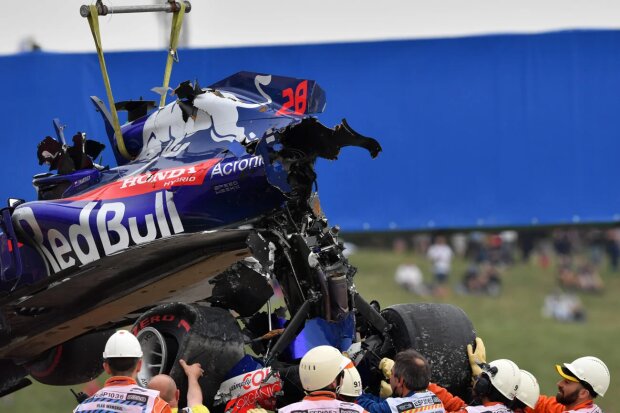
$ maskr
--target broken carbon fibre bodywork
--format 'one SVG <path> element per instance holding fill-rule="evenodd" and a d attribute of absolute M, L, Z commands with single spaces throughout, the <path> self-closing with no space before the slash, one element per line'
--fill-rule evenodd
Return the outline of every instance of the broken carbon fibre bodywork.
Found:
<path fill-rule="evenodd" d="M 336 159 L 343 146 L 361 146 L 374 158 L 382 149 L 377 141 L 355 132 L 344 120 L 332 130 L 313 117 L 325 109 L 325 94 L 315 81 L 246 72 L 241 72 L 205 88 L 184 81 L 175 91 L 177 101 L 157 109 L 145 101 L 119 103 L 117 108 L 127 110 L 129 122 L 122 127 L 122 142 L 132 159 L 126 159 L 118 149 L 109 114 L 100 99 L 92 99 L 104 119 L 118 167 L 103 168 L 91 162 L 95 151 L 82 134 L 75 135 L 72 148 L 46 139 L 39 148 L 39 158 L 59 173 L 34 177 L 39 200 L 30 202 L 15 201 L 2 210 L 0 225 L 0 360 L 11 367 L 11 374 L 0 378 L 0 391 L 9 392 L 21 386 L 26 373 L 46 384 L 71 384 L 87 380 L 95 373 L 101 352 L 95 349 L 81 358 L 92 361 L 92 368 L 68 370 L 73 362 L 65 348 L 84 348 L 78 343 L 132 322 L 149 362 L 140 376 L 143 381 L 162 371 L 183 380 L 177 359 L 199 360 L 210 374 L 203 387 L 208 406 L 229 404 L 229 411 L 243 411 L 249 393 L 234 396 L 221 383 L 234 384 L 250 373 L 273 386 L 273 373 L 292 378 L 296 362 L 309 348 L 326 343 L 345 350 L 364 344 L 374 354 L 389 355 L 399 349 L 391 338 L 396 332 L 375 309 L 358 295 L 353 280 L 356 270 L 345 258 L 337 227 L 329 225 L 314 191 L 316 158 Z M 436 381 L 456 389 L 468 380 L 466 353 L 437 373 Z M 464 313 L 450 312 L 449 316 L 463 321 L 463 335 L 449 345 L 455 348 L 472 341 L 473 331 Z M 270 296 L 281 290 L 286 309 L 271 309 Z M 264 404 L 269 406 L 280 391 L 275 386 Z M 417 332 L 410 331 L 401 347 L 411 345 Z M 251 362 L 244 355 L 246 344 L 256 353 Z M 285 394 L 291 397 L 295 392 L 284 383 Z"/>

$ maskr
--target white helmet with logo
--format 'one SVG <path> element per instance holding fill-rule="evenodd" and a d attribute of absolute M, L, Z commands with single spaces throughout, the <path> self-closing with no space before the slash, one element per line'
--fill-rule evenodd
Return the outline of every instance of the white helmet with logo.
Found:
<path fill-rule="evenodd" d="M 340 390 L 339 394 L 345 396 L 357 398 L 362 394 L 362 381 L 359 373 L 355 366 L 351 365 L 344 369 L 344 375 L 342 384 Z"/>
<path fill-rule="evenodd" d="M 339 350 L 331 346 L 323 345 L 309 350 L 301 359 L 299 367 L 299 373 L 302 386 L 307 391 L 315 391 L 325 388 L 332 383 L 351 361 L 342 355 Z"/>
<path fill-rule="evenodd" d="M 135 336 L 130 332 L 126 330 L 119 330 L 112 335 L 107 341 L 103 355 L 103 359 L 116 358 L 141 358 L 143 354 L 140 344 Z"/>
<path fill-rule="evenodd" d="M 521 375 L 519 386 L 516 393 L 516 398 L 522 402 L 527 406 L 534 409 L 539 397 L 540 393 L 539 385 L 535 377 L 529 372 L 524 370 L 520 370 L 520 377 Z"/>
<path fill-rule="evenodd" d="M 520 370 L 516 364 L 510 360 L 506 359 L 499 359 L 489 363 L 488 367 L 483 367 L 483 373 L 486 373 L 489 378 L 492 385 L 504 396 L 510 400 L 514 400 L 516 396 L 517 391 L 521 377 Z"/>
<path fill-rule="evenodd" d="M 564 363 L 564 368 L 556 364 L 556 368 L 561 376 L 572 381 L 582 381 L 590 385 L 597 395 L 604 396 L 610 384 L 610 373 L 606 365 L 598 358 L 591 356 L 587 356 L 576 359 L 571 363 Z M 567 373 L 564 369 L 568 369 Z"/>

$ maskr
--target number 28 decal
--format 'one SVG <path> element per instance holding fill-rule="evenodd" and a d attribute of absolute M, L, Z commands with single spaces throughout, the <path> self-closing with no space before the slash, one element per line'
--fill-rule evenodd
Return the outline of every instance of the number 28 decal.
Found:
<path fill-rule="evenodd" d="M 286 99 L 286 100 L 280 109 L 276 113 L 277 116 L 290 115 L 303 115 L 307 110 L 308 81 L 304 80 L 297 85 L 295 89 L 291 88 L 284 89 L 282 92 L 282 97 Z"/>

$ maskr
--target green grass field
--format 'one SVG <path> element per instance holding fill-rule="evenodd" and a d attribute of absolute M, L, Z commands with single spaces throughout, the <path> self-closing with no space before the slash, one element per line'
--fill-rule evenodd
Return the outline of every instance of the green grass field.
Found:
<path fill-rule="evenodd" d="M 620 318 L 618 312 L 620 285 L 620 274 L 611 274 L 605 270 L 601 271 L 605 282 L 605 293 L 601 295 L 582 295 L 581 299 L 587 311 L 587 321 L 583 323 L 563 323 L 543 318 L 541 312 L 544 296 L 555 288 L 555 266 L 544 270 L 532 263 L 516 265 L 506 271 L 503 277 L 503 291 L 499 297 L 452 295 L 442 300 L 426 299 L 422 300 L 399 288 L 393 281 L 393 275 L 397 266 L 407 260 L 414 260 L 430 280 L 430 267 L 424 258 L 375 250 L 364 250 L 351 257 L 351 262 L 359 268 L 356 284 L 361 294 L 368 299 L 376 298 L 385 306 L 398 303 L 430 301 L 451 303 L 460 307 L 469 315 L 479 336 L 485 340 L 488 359 L 509 358 L 516 362 L 520 367 L 533 373 L 539 381 L 542 394 L 556 395 L 558 376 L 553 365 L 563 362 L 569 362 L 580 356 L 593 355 L 602 359 L 610 370 L 612 381 L 606 397 L 596 400 L 606 413 L 620 412 L 620 402 L 613 398 L 615 384 L 620 378 L 620 352 L 614 350 L 620 338 Z M 455 283 L 466 269 L 466 263 L 458 259 L 454 266 L 451 282 Z"/>
<path fill-rule="evenodd" d="M 489 360 L 497 358 L 511 358 L 522 368 L 530 371 L 538 378 L 543 394 L 555 395 L 558 377 L 553 365 L 560 362 L 568 362 L 582 355 L 595 355 L 604 360 L 611 370 L 612 382 L 606 397 L 596 400 L 606 413 L 620 413 L 620 402 L 613 399 L 615 384 L 620 377 L 620 352 L 613 350 L 620 340 L 620 319 L 617 315 L 620 289 L 620 274 L 611 274 L 604 270 L 602 274 L 606 285 L 605 294 L 597 296 L 581 295 L 588 317 L 585 323 L 563 323 L 542 318 L 541 312 L 544 296 L 554 289 L 555 283 L 555 268 L 542 269 L 532 263 L 515 265 L 504 273 L 502 294 L 498 297 L 452 295 L 438 301 L 454 304 L 464 309 L 471 319 L 478 333 L 485 341 Z M 385 307 L 391 304 L 437 300 L 428 298 L 423 300 L 399 288 L 392 280 L 397 265 L 413 259 L 430 279 L 430 266 L 423 257 L 378 250 L 362 250 L 351 257 L 351 262 L 360 269 L 356 277 L 356 286 L 367 300 L 376 299 Z M 68 388 L 57 388 L 35 384 L 17 393 L 0 399 L 0 412 L 69 412 L 76 406 Z M 451 282 L 456 284 L 467 264 L 462 260 L 455 260 Z"/>

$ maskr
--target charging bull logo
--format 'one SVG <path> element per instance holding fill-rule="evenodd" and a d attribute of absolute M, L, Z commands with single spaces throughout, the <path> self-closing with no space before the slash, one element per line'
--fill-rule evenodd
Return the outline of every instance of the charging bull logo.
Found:
<path fill-rule="evenodd" d="M 132 207 L 124 202 L 114 202 L 92 201 L 80 208 L 67 208 L 66 204 L 36 204 L 15 209 L 12 219 L 16 229 L 37 248 L 50 264 L 54 273 L 76 265 L 83 265 L 99 259 L 103 255 L 107 256 L 125 250 L 131 245 L 142 244 L 160 238 L 166 238 L 185 231 L 174 202 L 172 193 L 168 191 L 159 191 L 154 194 L 154 202 L 150 207 L 142 202 Z M 153 196 L 146 196 L 141 199 L 153 201 Z M 62 220 L 55 215 L 63 213 Z"/>
<path fill-rule="evenodd" d="M 143 135 L 143 148 L 137 159 L 144 160 L 149 160 L 159 155 L 166 157 L 175 157 L 181 154 L 191 144 L 185 139 L 201 130 L 209 130 L 211 139 L 216 142 L 229 141 L 227 142 L 242 141 L 246 138 L 245 129 L 238 126 L 240 108 L 251 109 L 257 109 L 272 103 L 272 98 L 261 88 L 271 83 L 271 75 L 257 75 L 254 79 L 254 84 L 259 94 L 266 100 L 262 103 L 245 103 L 233 94 L 225 91 L 216 91 L 205 89 L 203 93 L 196 96 L 193 101 L 193 105 L 196 109 L 193 116 L 184 116 L 181 106 L 176 102 L 167 106 L 150 116 L 144 124 Z"/>

